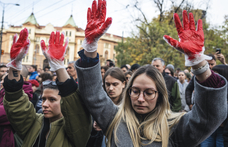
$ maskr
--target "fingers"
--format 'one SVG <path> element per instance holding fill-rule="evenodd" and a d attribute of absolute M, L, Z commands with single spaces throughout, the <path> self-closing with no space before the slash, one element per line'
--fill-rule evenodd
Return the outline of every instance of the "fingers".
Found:
<path fill-rule="evenodd" d="M 63 45 L 64 40 L 65 32 L 62 32 L 61 35 L 60 41 L 60 45 Z"/>
<path fill-rule="evenodd" d="M 24 28 L 20 33 L 19 38 L 17 42 L 20 43 L 24 44 L 25 40 L 26 41 L 28 37 L 28 32 L 27 28 Z"/>
<path fill-rule="evenodd" d="M 67 47 L 68 46 L 69 40 L 69 39 L 67 36 L 64 46 L 65 52 Z"/>
<path fill-rule="evenodd" d="M 184 31 L 183 30 L 179 17 L 177 13 L 175 13 L 174 16 L 174 20 L 178 34 L 180 34 Z"/>
<path fill-rule="evenodd" d="M 202 21 L 203 20 L 199 19 L 197 25 L 197 30 L 198 32 L 203 31 L 203 26 Z"/>
<path fill-rule="evenodd" d="M 87 24 L 91 19 L 91 10 L 92 9 L 88 8 L 87 13 Z"/>
<path fill-rule="evenodd" d="M 56 33 L 52 32 L 49 39 L 49 44 L 54 44 L 55 38 L 55 34 Z"/>
<path fill-rule="evenodd" d="M 91 19 L 94 19 L 96 16 L 97 7 L 97 3 L 96 0 L 94 0 L 92 4 L 92 8 Z"/>
<path fill-rule="evenodd" d="M 189 22 L 190 30 L 195 30 L 195 23 L 194 18 L 192 13 L 189 13 Z"/>
<path fill-rule="evenodd" d="M 96 14 L 96 18 L 99 19 L 101 11 L 102 1 L 103 0 L 98 0 L 98 5 Z"/>
<path fill-rule="evenodd" d="M 105 33 L 111 25 L 112 21 L 112 18 L 111 17 L 107 18 L 107 19 L 103 25 L 101 27 L 99 31 L 101 31 L 99 33 L 100 35 Z"/>
<path fill-rule="evenodd" d="M 189 24 L 188 15 L 186 10 L 183 10 L 183 22 L 184 30 L 189 30 Z"/>
<path fill-rule="evenodd" d="M 163 38 L 169 45 L 180 51 L 184 53 L 183 49 L 180 48 L 179 45 L 181 43 L 167 35 L 164 35 Z"/>
<path fill-rule="evenodd" d="M 13 44 L 16 43 L 18 35 L 16 33 L 13 38 Z"/>
<path fill-rule="evenodd" d="M 58 44 L 60 43 L 60 32 L 58 31 L 56 31 L 55 43 Z"/>
<path fill-rule="evenodd" d="M 44 53 L 47 49 L 46 45 L 44 40 L 41 40 L 41 48 Z"/>
<path fill-rule="evenodd" d="M 106 0 L 104 0 L 100 3 L 103 3 L 101 4 L 100 17 L 100 21 L 103 22 L 105 21 L 106 15 Z"/>

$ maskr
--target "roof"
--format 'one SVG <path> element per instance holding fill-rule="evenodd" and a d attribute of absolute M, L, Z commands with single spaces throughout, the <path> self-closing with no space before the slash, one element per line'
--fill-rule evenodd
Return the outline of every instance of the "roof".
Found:
<path fill-rule="evenodd" d="M 33 13 L 31 13 L 31 14 L 26 20 L 23 24 L 27 23 L 28 22 L 29 22 L 35 25 L 39 25 L 38 24 L 35 17 Z"/>
<path fill-rule="evenodd" d="M 70 17 L 64 25 L 65 26 L 69 24 L 74 27 L 77 27 L 74 20 L 72 14 Z"/>

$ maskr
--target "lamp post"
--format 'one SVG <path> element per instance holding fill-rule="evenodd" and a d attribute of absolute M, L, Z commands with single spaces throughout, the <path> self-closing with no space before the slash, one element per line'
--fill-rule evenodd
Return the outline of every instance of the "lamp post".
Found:
<path fill-rule="evenodd" d="M 0 3 L 4 4 L 3 5 L 3 9 L 2 18 L 2 23 L 0 37 L 0 53 L 1 53 L 2 45 L 2 35 L 4 20 L 4 13 L 5 9 L 4 11 L 5 7 L 5 6 L 9 5 L 13 5 L 20 6 L 19 4 L 9 3 L 4 3 L 0 1 Z M 0 64 L 1 62 L 1 54 L 0 55 Z"/>

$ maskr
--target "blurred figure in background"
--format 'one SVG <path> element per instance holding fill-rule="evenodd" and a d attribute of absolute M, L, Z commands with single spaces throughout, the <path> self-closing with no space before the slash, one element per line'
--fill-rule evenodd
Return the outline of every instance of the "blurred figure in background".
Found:
<path fill-rule="evenodd" d="M 110 68 L 107 66 L 101 66 L 101 70 L 102 80 L 105 74 L 105 72 Z"/>

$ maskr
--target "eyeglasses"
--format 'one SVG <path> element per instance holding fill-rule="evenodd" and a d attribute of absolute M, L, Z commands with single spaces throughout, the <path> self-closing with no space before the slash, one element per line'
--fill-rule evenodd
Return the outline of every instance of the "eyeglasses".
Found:
<path fill-rule="evenodd" d="M 128 80 L 132 77 L 126 77 L 126 80 Z"/>
<path fill-rule="evenodd" d="M 43 81 L 42 84 L 45 85 L 49 85 L 50 84 L 55 86 L 56 85 L 57 85 L 55 81 L 45 80 L 47 81 Z"/>
<path fill-rule="evenodd" d="M 159 92 L 152 89 L 149 88 L 149 89 L 144 90 L 143 93 L 145 99 L 148 100 L 152 100 L 156 97 L 156 93 Z M 141 93 L 141 90 L 140 89 L 135 87 L 131 87 L 130 89 L 129 87 L 129 95 L 133 98 L 138 98 Z"/>
<path fill-rule="evenodd" d="M 169 74 L 170 74 L 172 73 L 166 72 L 164 73 Z"/>

